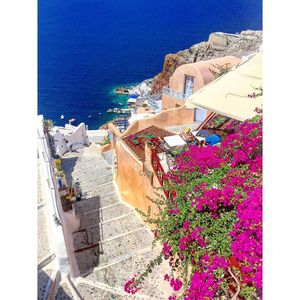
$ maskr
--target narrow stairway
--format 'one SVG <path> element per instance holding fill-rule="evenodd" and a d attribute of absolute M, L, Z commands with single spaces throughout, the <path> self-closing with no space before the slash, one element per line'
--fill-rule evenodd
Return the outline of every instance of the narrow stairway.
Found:
<path fill-rule="evenodd" d="M 73 245 L 76 259 L 81 276 L 74 280 L 77 289 L 83 299 L 168 299 L 161 290 L 169 290 L 163 282 L 163 275 L 169 271 L 169 265 L 165 262 L 154 271 L 145 282 L 145 286 L 140 295 L 130 296 L 124 292 L 123 284 L 135 274 L 142 271 L 149 261 L 157 256 L 160 251 L 158 247 L 152 249 L 153 234 L 142 222 L 133 208 L 120 199 L 115 185 L 112 167 L 106 161 L 95 149 L 95 145 L 77 151 L 65 154 L 62 161 L 62 166 L 69 185 L 78 178 L 83 194 L 82 199 L 74 203 L 73 207 L 76 215 L 80 221 L 80 228 L 73 233 Z"/>

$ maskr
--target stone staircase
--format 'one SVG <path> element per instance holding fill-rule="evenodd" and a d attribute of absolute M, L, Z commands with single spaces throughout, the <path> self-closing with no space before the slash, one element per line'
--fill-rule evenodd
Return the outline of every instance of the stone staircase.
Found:
<path fill-rule="evenodd" d="M 139 271 L 142 271 L 149 261 L 157 256 L 160 251 L 159 247 L 152 248 L 153 234 L 143 223 L 133 208 L 120 199 L 114 180 L 112 167 L 108 163 L 100 154 L 95 145 L 70 153 L 65 154 L 62 160 L 62 165 L 68 184 L 78 179 L 83 193 L 83 198 L 73 204 L 73 209 L 80 222 L 79 230 L 72 232 L 74 252 L 80 275 L 82 275 L 73 280 L 81 299 L 167 299 L 171 292 L 170 288 L 163 280 L 164 274 L 170 271 L 166 261 L 154 270 L 146 281 L 144 289 L 139 294 L 132 296 L 124 292 L 124 283 Z"/>

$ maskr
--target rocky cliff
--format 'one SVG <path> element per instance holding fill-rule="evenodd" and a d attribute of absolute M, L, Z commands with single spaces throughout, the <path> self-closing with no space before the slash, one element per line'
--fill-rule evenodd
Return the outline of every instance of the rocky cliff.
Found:
<path fill-rule="evenodd" d="M 262 31 L 245 30 L 238 34 L 230 34 L 219 32 L 211 33 L 208 40 L 194 45 L 188 49 L 172 54 L 166 54 L 162 72 L 154 77 L 152 83 L 152 94 L 157 94 L 161 93 L 162 87 L 168 84 L 170 78 L 178 67 L 184 64 L 207 60 L 214 58 L 230 55 L 232 55 L 240 58 L 253 52 L 258 50 L 262 42 Z"/>

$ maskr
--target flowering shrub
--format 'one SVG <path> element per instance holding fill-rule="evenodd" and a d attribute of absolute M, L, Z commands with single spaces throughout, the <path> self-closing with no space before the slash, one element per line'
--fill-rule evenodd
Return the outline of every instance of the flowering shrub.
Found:
<path fill-rule="evenodd" d="M 172 192 L 170 198 L 151 200 L 159 206 L 159 213 L 155 219 L 150 219 L 150 210 L 144 215 L 148 222 L 158 225 L 154 232 L 156 242 L 159 241 L 163 244 L 161 257 L 169 261 L 171 268 L 171 274 L 166 274 L 165 278 L 174 290 L 174 294 L 168 299 L 183 299 L 187 300 L 216 299 L 222 296 L 229 297 L 235 294 L 250 300 L 252 297 L 261 298 L 262 294 L 262 117 L 258 116 L 252 120 L 242 123 L 236 131 L 225 138 L 220 147 L 212 146 L 202 147 L 190 146 L 188 150 L 177 156 L 175 162 L 176 167 L 172 172 L 167 174 L 169 182 L 162 188 Z M 157 260 L 158 264 L 163 260 Z"/>

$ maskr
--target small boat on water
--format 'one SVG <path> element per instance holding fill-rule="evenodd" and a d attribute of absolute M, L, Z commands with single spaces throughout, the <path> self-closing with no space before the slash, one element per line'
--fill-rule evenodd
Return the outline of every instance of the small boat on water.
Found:
<path fill-rule="evenodd" d="M 69 120 L 69 124 L 73 123 L 77 120 L 74 118 L 73 118 Z"/>
<path fill-rule="evenodd" d="M 91 118 L 93 116 L 89 115 L 88 118 Z"/>
<path fill-rule="evenodd" d="M 122 103 L 121 103 L 117 103 L 121 106 L 125 105 Z"/>
<path fill-rule="evenodd" d="M 64 119 L 64 115 L 61 115 L 60 119 Z"/>

